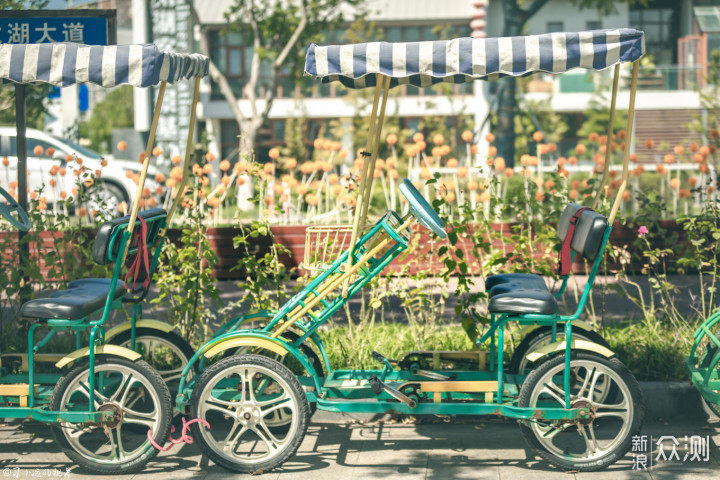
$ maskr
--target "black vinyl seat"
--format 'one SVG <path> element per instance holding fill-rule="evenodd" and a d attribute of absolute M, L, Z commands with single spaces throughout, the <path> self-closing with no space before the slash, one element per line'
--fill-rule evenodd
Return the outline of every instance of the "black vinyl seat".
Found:
<path fill-rule="evenodd" d="M 21 307 L 20 316 L 24 318 L 43 320 L 53 319 L 66 320 L 80 320 L 102 309 L 105 305 L 110 293 L 114 301 L 126 295 L 128 290 L 124 282 L 118 279 L 114 292 L 110 292 L 111 279 L 97 278 L 87 278 L 70 282 L 67 289 L 53 292 L 49 297 L 28 301 Z M 120 253 L 120 246 L 116 234 L 118 229 L 125 228 L 129 222 L 129 216 L 124 216 L 103 223 L 98 230 L 93 249 L 93 260 L 100 265 L 106 265 L 114 261 Z M 162 224 L 167 215 L 164 209 L 156 208 L 141 212 L 137 215 L 149 224 L 147 240 L 148 244 L 154 241 Z M 130 251 L 134 250 L 137 246 L 131 246 Z"/>
<path fill-rule="evenodd" d="M 24 318 L 41 319 L 55 319 L 78 320 L 88 316 L 104 307 L 110 288 L 110 279 L 89 279 L 84 281 L 72 282 L 67 289 L 54 292 L 47 298 L 37 299 L 26 302 L 21 308 L 20 316 Z M 128 293 L 123 281 L 118 281 L 112 299 L 117 299 Z M 107 280 L 102 282 L 97 280 Z"/>
<path fill-rule="evenodd" d="M 533 274 L 519 273 L 491 275 L 487 278 L 485 287 L 490 299 L 488 307 L 489 312 L 495 314 L 540 314 L 553 315 L 557 314 L 557 301 L 541 276 Z M 591 210 L 584 210 L 578 216 L 574 233 L 570 241 L 570 248 L 587 260 L 593 261 L 601 254 L 600 249 L 608 225 L 607 218 Z M 566 239 L 572 219 L 581 208 L 579 205 L 571 203 L 564 210 L 558 225 L 558 236 L 561 242 Z"/>

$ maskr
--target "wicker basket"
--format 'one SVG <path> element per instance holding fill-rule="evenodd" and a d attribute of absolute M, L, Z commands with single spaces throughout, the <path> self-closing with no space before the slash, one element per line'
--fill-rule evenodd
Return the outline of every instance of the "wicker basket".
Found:
<path fill-rule="evenodd" d="M 327 270 L 337 259 L 344 251 L 350 248 L 352 232 L 352 225 L 347 224 L 345 225 L 319 225 L 307 227 L 306 231 L 304 257 L 301 267 L 306 270 L 318 272 Z M 360 226 L 358 234 L 358 240 L 368 231 L 372 228 L 372 225 Z"/>

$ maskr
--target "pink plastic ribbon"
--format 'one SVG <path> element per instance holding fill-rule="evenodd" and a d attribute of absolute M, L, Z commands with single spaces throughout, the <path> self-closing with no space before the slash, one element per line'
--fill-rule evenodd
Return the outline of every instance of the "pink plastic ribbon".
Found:
<path fill-rule="evenodd" d="M 187 433 L 191 424 L 196 423 L 200 423 L 205 426 L 208 430 L 211 428 L 209 423 L 202 419 L 196 418 L 188 422 L 183 416 L 182 421 L 183 425 L 181 435 L 178 439 L 169 438 L 170 446 L 166 447 L 162 447 L 155 442 L 151 435 L 151 430 L 147 432 L 148 439 L 153 447 L 160 451 L 164 452 L 170 450 L 175 445 L 183 443 L 190 444 L 194 443 L 192 436 Z M 175 433 L 175 427 L 171 426 L 171 433 Z"/>

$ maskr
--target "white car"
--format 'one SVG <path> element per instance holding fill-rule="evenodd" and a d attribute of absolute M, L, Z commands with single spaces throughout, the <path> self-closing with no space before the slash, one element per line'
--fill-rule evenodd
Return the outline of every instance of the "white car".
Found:
<path fill-rule="evenodd" d="M 127 175 L 127 170 L 137 173 L 141 170 L 141 164 L 137 161 L 109 159 L 105 168 L 101 164 L 103 158 L 100 154 L 70 141 L 33 129 L 27 129 L 27 154 L 28 188 L 30 192 L 43 188 L 42 194 L 47 200 L 48 204 L 52 204 L 59 200 L 62 192 L 70 195 L 77 179 L 73 172 L 79 165 L 74 161 L 67 162 L 68 155 L 81 158 L 83 166 L 90 171 L 102 170 L 102 174 L 97 180 L 99 188 L 94 190 L 93 201 L 103 202 L 110 211 L 116 214 L 118 205 L 124 201 L 129 205 L 135 195 L 137 186 Z M 17 134 L 14 127 L 0 127 L 0 185 L 7 189 L 10 183 L 17 180 Z M 153 181 L 158 170 L 151 165 L 148 171 L 147 187 L 154 191 L 158 184 Z M 53 165 L 66 169 L 66 176 L 50 176 Z M 42 154 L 37 156 L 34 152 L 38 146 L 42 148 Z M 50 185 L 50 178 L 55 178 L 57 183 L 54 187 Z M 47 153 L 49 148 L 55 149 L 51 157 Z M 6 157 L 9 161 L 9 166 L 4 165 Z"/>

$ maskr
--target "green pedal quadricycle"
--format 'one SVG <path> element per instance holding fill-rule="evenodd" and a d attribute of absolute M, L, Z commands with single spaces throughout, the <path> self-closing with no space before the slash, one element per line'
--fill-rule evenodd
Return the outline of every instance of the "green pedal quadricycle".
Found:
<path fill-rule="evenodd" d="M 126 303 L 139 303 L 147 294 L 150 273 L 156 264 L 169 216 L 163 209 L 138 210 L 166 86 L 188 78 L 196 81 L 188 144 L 192 144 L 192 131 L 201 78 L 207 75 L 209 63 L 207 57 L 163 52 L 153 45 L 92 46 L 69 43 L 34 45 L 0 45 L 0 77 L 4 83 L 14 83 L 17 109 L 18 198 L 0 188 L 0 215 L 22 233 L 31 228 L 31 223 L 22 205 L 27 204 L 26 161 L 24 101 L 26 84 L 44 83 L 60 87 L 89 82 L 107 88 L 125 84 L 141 87 L 159 86 L 156 106 L 139 185 L 131 215 L 104 223 L 98 231 L 93 248 L 93 260 L 99 265 L 114 265 L 110 279 L 82 279 L 71 282 L 67 289 L 53 292 L 49 297 L 31 300 L 22 305 L 19 316 L 30 321 L 27 354 L 6 354 L 0 374 L 0 418 L 32 418 L 52 425 L 56 442 L 74 462 L 93 472 L 115 474 L 136 471 L 158 452 L 152 443 L 163 444 L 169 436 L 173 411 L 170 392 L 162 377 L 131 348 L 106 343 L 105 325 L 112 312 Z M 139 286 L 123 282 L 124 264 L 129 255 L 145 256 L 148 245 L 156 247 L 151 266 L 146 264 L 148 280 Z M 75 351 L 61 355 L 42 353 L 43 349 L 58 332 L 75 333 Z M 38 373 L 37 363 L 54 363 L 63 373 Z M 174 211 L 182 195 L 178 195 L 169 215 Z M 135 348 L 134 328 L 130 346 Z"/>
<path fill-rule="evenodd" d="M 210 429 L 193 424 L 194 435 L 202 451 L 218 464 L 233 471 L 248 473 L 277 467 L 294 454 L 304 438 L 312 408 L 337 412 L 355 412 L 452 415 L 498 415 L 519 420 L 521 431 L 529 446 L 548 462 L 565 469 L 588 471 L 608 466 L 630 451 L 632 436 L 639 434 L 643 418 L 643 400 L 637 381 L 601 339 L 578 320 L 592 288 L 627 183 L 630 147 L 628 140 L 623 155 L 622 183 L 608 215 L 570 203 L 557 224 L 566 269 L 577 254 L 593 266 L 577 309 L 569 315 L 558 314 L 557 299 L 565 289 L 567 274 L 560 291 L 552 294 L 541 277 L 529 274 L 505 274 L 488 277 L 489 305 L 492 323 L 477 344 L 489 343 L 487 351 L 451 352 L 412 352 L 395 361 L 373 353 L 381 368 L 374 370 L 333 370 L 317 331 L 342 306 L 407 247 L 416 222 L 443 239 L 446 235 L 444 222 L 408 179 L 399 186 L 409 205 L 409 214 L 401 215 L 391 210 L 369 227 L 365 228 L 375 163 L 391 86 L 428 87 L 440 82 L 459 83 L 478 79 L 493 80 L 506 75 L 522 76 L 537 72 L 559 73 L 576 67 L 598 70 L 615 66 L 605 168 L 593 205 L 594 209 L 609 179 L 613 119 L 622 62 L 633 62 L 628 117 L 633 119 L 639 60 L 644 52 L 644 34 L 631 28 L 496 39 L 470 39 L 408 43 L 375 43 L 335 46 L 310 46 L 306 59 L 306 73 L 325 82 L 338 81 L 350 88 L 375 87 L 375 91 L 353 225 L 309 228 L 306 245 L 316 245 L 318 250 L 305 255 L 321 271 L 279 311 L 259 312 L 233 322 L 195 353 L 181 375 L 177 409 L 210 424 Z M 519 357 L 506 369 L 503 338 L 510 322 L 532 329 Z M 348 247 L 333 259 L 326 255 L 328 244 L 349 236 Z M 292 358 L 305 372 L 297 375 L 274 358 Z M 264 327 L 244 327 L 245 320 L 265 318 Z M 206 359 L 235 352 L 206 368 L 200 368 Z M 632 121 L 628 122 L 626 136 L 632 138 Z M 186 379 L 196 367 L 202 373 Z"/>

